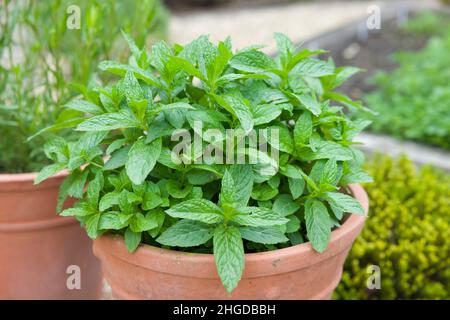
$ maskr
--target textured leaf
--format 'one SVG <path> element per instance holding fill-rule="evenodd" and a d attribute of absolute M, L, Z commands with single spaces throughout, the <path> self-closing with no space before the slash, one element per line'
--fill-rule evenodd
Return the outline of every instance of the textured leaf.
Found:
<path fill-rule="evenodd" d="M 99 230 L 119 230 L 124 228 L 128 226 L 129 222 L 129 221 L 133 215 L 120 212 L 113 211 L 109 211 L 101 214 L 98 227 Z"/>
<path fill-rule="evenodd" d="M 294 95 L 303 106 L 309 111 L 316 116 L 318 116 L 321 112 L 321 108 L 319 102 L 316 101 L 313 97 L 308 94 L 304 94 L 300 95 Z"/>
<path fill-rule="evenodd" d="M 289 220 L 286 224 L 286 233 L 292 233 L 298 231 L 300 228 L 300 221 L 297 216 L 293 215 L 291 215 L 287 217 Z"/>
<path fill-rule="evenodd" d="M 235 196 L 235 201 L 238 205 L 242 206 L 246 206 L 250 198 L 253 186 L 253 175 L 252 166 L 247 164 L 233 164 L 228 170 L 233 178 L 235 186 L 236 191 Z"/>
<path fill-rule="evenodd" d="M 303 178 L 297 179 L 299 178 L 288 178 L 288 183 L 289 189 L 291 192 L 292 196 L 294 200 L 300 197 L 303 193 L 305 186 L 305 182 Z"/>
<path fill-rule="evenodd" d="M 179 182 L 174 180 L 168 180 L 166 184 L 166 189 L 169 194 L 174 198 L 181 199 L 185 198 L 191 191 L 193 186 L 189 184 L 184 186 Z"/>
<path fill-rule="evenodd" d="M 201 222 L 189 220 L 181 220 L 162 233 L 162 234 L 155 240 L 163 245 L 181 247 L 191 247 L 198 246 L 205 243 L 213 237 L 214 231 L 214 227 L 210 225 Z"/>
<path fill-rule="evenodd" d="M 326 62 L 321 60 L 307 58 L 302 60 L 292 69 L 290 73 L 296 75 L 312 77 L 320 77 L 333 74 L 334 70 L 333 66 Z"/>
<path fill-rule="evenodd" d="M 174 206 L 167 210 L 166 209 L 166 213 L 171 216 L 177 218 L 181 218 L 193 220 L 211 224 L 214 223 L 220 223 L 223 219 L 223 214 L 221 208 L 220 208 L 212 202 L 205 199 L 190 199 Z"/>
<path fill-rule="evenodd" d="M 221 185 L 220 200 L 221 204 L 234 204 L 237 192 L 234 180 L 231 174 L 227 169 L 222 179 Z"/>
<path fill-rule="evenodd" d="M 329 239 L 331 234 L 331 230 L 330 219 L 328 211 L 325 205 L 321 202 L 313 199 L 309 199 L 305 204 L 305 216 L 307 235 L 314 249 L 319 252 L 323 252 L 328 245 Z"/>
<path fill-rule="evenodd" d="M 253 73 L 261 73 L 266 71 L 266 70 L 274 67 L 274 63 L 272 59 L 268 56 L 260 51 L 254 50 L 247 50 L 249 51 L 244 51 L 237 54 L 230 60 L 230 65 L 234 68 L 241 71 Z"/>
<path fill-rule="evenodd" d="M 331 141 L 320 141 L 314 146 L 318 149 L 315 152 L 307 148 L 299 152 L 298 153 L 302 160 L 309 161 L 321 159 L 328 159 L 333 158 L 338 161 L 343 161 L 352 160 L 353 156 L 350 148 Z"/>
<path fill-rule="evenodd" d="M 91 239 L 95 239 L 98 235 L 98 230 L 100 215 L 98 212 L 97 214 L 95 214 L 88 216 L 85 223 L 86 231 L 88 235 Z"/>
<path fill-rule="evenodd" d="M 294 129 L 294 139 L 296 148 L 299 149 L 305 145 L 309 144 L 309 140 L 312 135 L 313 131 L 313 125 L 311 115 L 309 112 L 303 112 L 299 117 L 296 122 Z"/>
<path fill-rule="evenodd" d="M 290 195 L 286 194 L 282 194 L 274 201 L 273 205 L 272 210 L 279 215 L 284 217 L 295 213 L 300 209 L 300 205 L 296 202 L 293 199 Z"/>
<path fill-rule="evenodd" d="M 361 215 L 365 215 L 364 210 L 358 200 L 348 195 L 338 192 L 326 192 L 326 200 L 329 202 L 330 206 L 334 207 L 341 211 Z"/>
<path fill-rule="evenodd" d="M 45 167 L 41 170 L 37 176 L 34 181 L 34 184 L 38 184 L 56 174 L 64 169 L 66 165 L 61 163 L 57 163 L 55 164 L 49 165 Z"/>
<path fill-rule="evenodd" d="M 124 128 L 135 128 L 140 126 L 139 122 L 134 117 L 131 113 L 124 111 L 114 113 L 109 113 L 95 116 L 81 123 L 77 126 L 76 130 L 81 131 L 103 131 L 119 129 Z"/>
<path fill-rule="evenodd" d="M 338 174 L 338 169 L 337 162 L 333 159 L 329 159 L 325 164 L 323 168 L 323 170 L 321 174 L 320 183 L 327 183 L 332 185 L 336 185 L 338 181 L 337 182 Z"/>
<path fill-rule="evenodd" d="M 250 132 L 253 128 L 254 123 L 252 114 L 249 108 L 242 100 L 242 99 L 237 96 L 233 95 L 226 95 L 224 96 L 215 96 L 217 102 L 225 109 L 236 117 L 237 117 L 245 133 L 246 134 Z"/>
<path fill-rule="evenodd" d="M 151 214 L 148 214 L 144 216 L 142 213 L 136 213 L 130 222 L 130 227 L 133 232 L 141 232 L 150 230 L 154 228 L 158 227 L 158 223 L 153 219 Z"/>
<path fill-rule="evenodd" d="M 231 226 L 219 225 L 216 229 L 214 233 L 213 246 L 214 244 L 214 256 L 218 273 L 225 288 L 229 292 L 233 291 L 236 287 L 241 278 L 244 267 L 244 249 L 242 239 L 239 230 L 235 227 Z"/>
<path fill-rule="evenodd" d="M 103 171 L 113 170 L 121 167 L 125 165 L 128 159 L 128 154 L 131 147 L 130 145 L 122 148 L 112 153 L 111 158 L 107 161 L 103 167 Z"/>
<path fill-rule="evenodd" d="M 115 205 L 118 205 L 119 203 L 120 192 L 115 191 L 106 194 L 102 197 L 99 203 L 99 208 L 100 212 L 102 212 L 110 208 Z"/>
<path fill-rule="evenodd" d="M 251 227 L 247 226 L 245 227 L 240 227 L 239 230 L 241 234 L 242 238 L 253 242 L 265 244 L 274 244 L 281 243 L 285 242 L 289 240 L 280 230 L 280 228 L 276 227 Z"/>
<path fill-rule="evenodd" d="M 79 100 L 72 100 L 65 105 L 66 108 L 78 111 L 85 113 L 96 115 L 98 115 L 103 113 L 103 109 L 99 106 L 87 101 Z"/>
<path fill-rule="evenodd" d="M 134 232 L 129 228 L 128 227 L 124 234 L 125 242 L 126 246 L 129 252 L 134 252 L 138 247 L 141 241 L 142 234 L 140 233 L 142 232 Z"/>
<path fill-rule="evenodd" d="M 159 139 L 155 140 L 147 145 L 143 139 L 138 139 L 131 148 L 128 154 L 128 159 L 126 162 L 125 166 L 127 174 L 132 182 L 138 185 L 144 182 L 148 175 L 153 169 L 160 154 L 161 150 L 161 140 Z"/>
<path fill-rule="evenodd" d="M 267 226 L 281 225 L 285 224 L 288 220 L 280 215 L 270 210 L 263 208 L 253 207 L 241 208 L 238 215 L 233 216 L 232 220 L 237 223 L 241 225 L 248 226 L 260 227 Z"/>

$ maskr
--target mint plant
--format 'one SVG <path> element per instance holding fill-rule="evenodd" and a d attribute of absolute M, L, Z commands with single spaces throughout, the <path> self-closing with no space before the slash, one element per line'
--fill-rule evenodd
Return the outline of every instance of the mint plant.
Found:
<path fill-rule="evenodd" d="M 332 230 L 339 227 L 347 213 L 365 214 L 359 202 L 345 191 L 348 183 L 367 182 L 371 179 L 361 168 L 364 158 L 361 152 L 352 148 L 354 137 L 370 123 L 364 120 L 351 121 L 342 109 L 365 109 L 362 105 L 333 90 L 358 70 L 351 67 L 335 67 L 331 60 L 323 61 L 313 57 L 325 51 L 297 50 L 286 36 L 276 33 L 279 55 L 275 58 L 269 57 L 256 46 L 237 51 L 232 50 L 230 38 L 213 45 L 205 35 L 185 46 L 156 43 L 149 52 L 139 48 L 129 36 L 125 36 L 132 54 L 127 65 L 107 60 L 99 64 L 102 70 L 118 75 L 120 80 L 109 86 L 95 88 L 85 95 L 85 100 L 73 100 L 65 106 L 84 113 L 84 119 L 74 118 L 73 128 L 83 135 L 77 142 L 58 138 L 47 143 L 45 153 L 55 163 L 44 168 L 37 179 L 37 183 L 64 169 L 71 171 L 61 188 L 58 211 L 67 196 L 80 199 L 75 206 L 62 212 L 62 216 L 76 216 L 92 238 L 107 233 L 122 235 L 129 251 L 133 252 L 142 243 L 183 251 L 214 254 L 218 272 L 225 288 L 230 292 L 237 286 L 244 268 L 244 252 L 258 252 L 283 248 L 309 241 L 317 252 L 326 250 Z M 231 129 L 240 133 L 229 135 Z"/>

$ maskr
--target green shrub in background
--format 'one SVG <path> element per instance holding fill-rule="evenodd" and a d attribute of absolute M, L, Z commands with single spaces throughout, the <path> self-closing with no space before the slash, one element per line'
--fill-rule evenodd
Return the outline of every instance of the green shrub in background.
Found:
<path fill-rule="evenodd" d="M 415 17 L 409 20 L 402 26 L 402 30 L 408 33 L 413 34 L 417 34 L 436 35 L 441 33 L 445 33 L 447 27 L 449 27 L 450 23 L 448 16 L 448 14 L 443 13 L 443 14 L 431 11 L 423 11 L 418 13 Z"/>
<path fill-rule="evenodd" d="M 446 175 L 429 167 L 423 167 L 419 172 L 410 161 L 403 157 L 396 161 L 388 157 L 377 156 L 368 166 L 369 171 L 374 178 L 374 183 L 365 186 L 370 198 L 369 216 L 362 234 L 356 241 L 346 262 L 341 283 L 335 293 L 335 298 L 346 299 L 450 299 L 450 175 Z M 369 290 L 366 283 L 369 275 L 366 268 L 370 265 L 378 265 L 381 270 L 381 290 Z"/>
<path fill-rule="evenodd" d="M 443 36 L 432 38 L 424 49 L 418 52 L 400 52 L 394 56 L 400 67 L 392 72 L 379 72 L 371 81 L 378 86 L 378 90 L 366 96 L 366 103 L 381 115 L 375 118 L 371 129 L 375 132 L 390 134 L 398 138 L 414 140 L 441 147 L 450 150 L 450 61 L 449 57 L 450 47 L 450 29 L 445 27 Z M 423 27 L 422 30 L 433 29 L 431 22 L 427 28 Z"/>
<path fill-rule="evenodd" d="M 0 4 L 0 172 L 28 172 L 40 169 L 47 161 L 41 147 L 48 138 L 50 131 L 26 143 L 28 137 L 55 122 L 61 127 L 67 124 L 63 121 L 74 116 L 74 111 L 64 110 L 63 105 L 75 95 L 86 92 L 87 88 L 79 85 L 70 87 L 71 82 L 84 84 L 88 87 L 95 81 L 98 61 L 109 59 L 123 59 L 122 54 L 128 52 L 120 33 L 121 28 L 131 34 L 139 45 L 157 40 L 165 35 L 168 14 L 159 0 L 132 1 L 120 0 L 72 0 L 38 1 L 28 0 L 14 1 L 4 0 Z M 80 29 L 67 29 L 67 19 L 75 16 L 68 8 L 75 5 L 80 9 Z"/>

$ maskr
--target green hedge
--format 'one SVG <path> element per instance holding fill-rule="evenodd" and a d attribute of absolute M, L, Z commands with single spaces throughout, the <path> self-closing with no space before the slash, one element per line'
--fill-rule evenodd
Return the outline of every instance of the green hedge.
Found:
<path fill-rule="evenodd" d="M 365 186 L 370 198 L 370 207 L 368 220 L 362 233 L 355 243 L 346 262 L 341 283 L 335 293 L 335 298 L 348 299 L 450 299 L 450 176 L 424 166 L 419 172 L 407 158 L 394 159 L 378 156 L 369 163 L 369 172 L 374 178 L 374 183 Z M 381 290 L 368 290 L 366 284 L 369 274 L 366 269 L 370 265 L 379 265 L 381 273 Z"/>

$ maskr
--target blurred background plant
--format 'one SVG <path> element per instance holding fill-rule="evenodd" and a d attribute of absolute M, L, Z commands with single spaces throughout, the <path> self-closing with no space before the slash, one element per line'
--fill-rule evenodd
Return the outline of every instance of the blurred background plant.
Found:
<path fill-rule="evenodd" d="M 370 81 L 377 86 L 376 90 L 365 97 L 367 104 L 380 114 L 374 121 L 371 130 L 381 133 L 387 133 L 399 138 L 419 141 L 450 150 L 450 71 L 449 65 L 450 39 L 450 23 L 447 16 L 429 12 L 424 12 L 416 18 L 410 20 L 404 27 L 405 32 L 416 34 L 424 34 L 432 36 L 426 47 L 417 52 L 398 51 L 393 57 L 400 66 L 391 72 L 379 71 Z"/>
<path fill-rule="evenodd" d="M 107 81 L 106 77 L 100 80 L 97 74 L 97 65 L 101 60 L 110 59 L 123 60 L 126 46 L 119 30 L 124 30 L 132 36 L 140 47 L 165 37 L 167 28 L 168 13 L 159 0 L 130 1 L 122 0 L 71 0 L 39 1 L 27 0 L 15 1 L 5 0 L 0 3 L 0 168 L 0 172 L 28 172 L 38 170 L 47 162 L 42 150 L 42 145 L 51 133 L 47 132 L 28 142 L 27 138 L 57 121 L 64 128 L 64 119 L 75 111 L 64 110 L 63 105 L 76 94 L 84 93 L 98 80 Z M 80 9 L 80 29 L 71 29 L 67 28 L 67 20 L 73 13 L 67 9 L 74 5 Z M 83 83 L 87 87 L 70 85 L 72 82 Z"/>
<path fill-rule="evenodd" d="M 425 166 L 418 170 L 411 161 L 404 157 L 394 160 L 390 157 L 378 155 L 368 162 L 367 168 L 375 183 L 364 185 L 370 199 L 370 214 L 362 233 L 357 239 L 345 264 L 342 280 L 335 293 L 335 298 L 342 299 L 450 299 L 450 233 L 450 176 L 429 166 Z M 366 268 L 371 265 L 379 265 L 381 273 L 381 290 L 369 290 L 366 283 L 369 275 Z"/>

